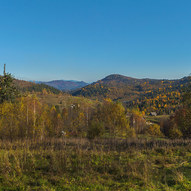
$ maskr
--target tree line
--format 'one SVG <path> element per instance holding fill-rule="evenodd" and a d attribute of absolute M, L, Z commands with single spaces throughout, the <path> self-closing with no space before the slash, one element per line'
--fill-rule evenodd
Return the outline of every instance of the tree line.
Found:
<path fill-rule="evenodd" d="M 191 137 L 191 89 L 189 85 L 183 96 L 183 103 L 181 108 L 176 110 L 176 112 L 167 119 L 163 120 L 158 124 L 148 123 L 146 120 L 144 111 L 140 111 L 138 107 L 133 109 L 127 109 L 119 102 L 115 102 L 110 99 L 103 99 L 105 100 L 94 107 L 75 103 L 61 109 L 55 105 L 51 106 L 40 102 L 35 94 L 20 94 L 14 85 L 12 76 L 9 74 L 3 74 L 5 75 L 0 77 L 0 139 L 22 139 L 26 138 L 39 139 L 45 139 L 49 137 L 59 138 L 63 137 L 85 137 L 89 139 L 93 139 L 97 137 L 112 138 L 123 138 L 134 137 L 140 134 L 144 134 L 154 136 L 164 136 L 172 138 Z"/>

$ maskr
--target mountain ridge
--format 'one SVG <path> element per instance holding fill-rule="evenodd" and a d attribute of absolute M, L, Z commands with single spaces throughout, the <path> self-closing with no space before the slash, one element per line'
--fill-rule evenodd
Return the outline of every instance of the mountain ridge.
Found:
<path fill-rule="evenodd" d="M 171 80 L 167 79 L 160 79 L 142 78 L 142 79 L 124 76 L 125 75 L 116 74 L 112 74 L 103 78 L 84 87 L 79 90 L 75 91 L 73 91 L 73 94 L 80 94 L 80 92 L 93 86 L 96 86 L 101 85 L 108 89 L 113 88 L 127 88 L 131 89 L 133 88 L 139 91 L 144 91 L 150 89 L 156 89 L 160 87 L 166 87 L 171 85 L 175 86 L 180 83 L 183 84 L 187 82 L 188 81 L 188 77 L 184 77 L 180 79 L 175 79 Z"/>
<path fill-rule="evenodd" d="M 114 101 L 118 101 L 126 103 L 127 107 L 131 106 L 143 108 L 147 107 L 149 101 L 153 102 L 149 106 L 151 111 L 160 111 L 155 108 L 163 107 L 163 111 L 160 112 L 162 113 L 165 109 L 165 113 L 169 108 L 169 112 L 180 105 L 181 93 L 183 92 L 183 88 L 187 86 L 190 82 L 188 77 L 184 77 L 180 79 L 171 80 L 161 79 L 163 80 L 157 79 L 151 79 L 147 78 L 141 79 L 133 78 L 117 74 L 112 74 L 104 78 L 82 88 L 78 90 L 72 92 L 72 95 L 77 96 L 83 96 L 87 98 L 93 99 L 97 99 L 101 101 L 106 98 L 110 98 Z M 152 106 L 156 105 L 156 107 Z"/>
<path fill-rule="evenodd" d="M 83 87 L 89 84 L 83 81 L 67 80 L 53 80 L 51 81 L 45 82 L 39 81 L 35 83 L 41 84 L 45 84 L 60 90 L 63 91 L 69 91 L 78 89 Z"/>
<path fill-rule="evenodd" d="M 25 91 L 32 92 L 42 92 L 43 90 L 44 89 L 45 89 L 53 93 L 57 94 L 61 93 L 59 92 L 61 91 L 53 87 L 49 86 L 45 84 L 37 84 L 33 82 L 23 80 L 15 79 L 14 78 L 14 83 L 18 90 L 20 90 L 22 92 L 27 92 Z"/>

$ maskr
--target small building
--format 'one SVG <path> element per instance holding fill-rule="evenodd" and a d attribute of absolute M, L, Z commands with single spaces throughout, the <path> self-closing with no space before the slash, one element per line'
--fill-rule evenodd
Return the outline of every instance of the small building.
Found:
<path fill-rule="evenodd" d="M 155 112 L 151 112 L 150 115 L 153 116 L 157 116 L 157 113 Z"/>

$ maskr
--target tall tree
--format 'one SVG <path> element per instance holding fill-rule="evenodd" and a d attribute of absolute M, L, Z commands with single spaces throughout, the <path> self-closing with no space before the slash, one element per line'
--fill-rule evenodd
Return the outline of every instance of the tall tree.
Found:
<path fill-rule="evenodd" d="M 14 100 L 18 94 L 18 91 L 14 83 L 14 79 L 11 74 L 7 74 L 4 69 L 4 75 L 2 76 L 0 76 L 0 103 L 4 103 L 2 102 L 7 101 L 11 102 L 14 101 Z"/>

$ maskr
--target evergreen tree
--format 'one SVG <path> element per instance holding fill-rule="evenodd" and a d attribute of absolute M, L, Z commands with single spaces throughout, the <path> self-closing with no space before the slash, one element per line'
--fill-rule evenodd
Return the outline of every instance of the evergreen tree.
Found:
<path fill-rule="evenodd" d="M 0 103 L 3 103 L 5 101 L 13 102 L 16 97 L 18 94 L 17 88 L 16 88 L 14 83 L 13 81 L 14 79 L 11 74 L 6 74 L 4 70 L 4 76 L 0 76 Z"/>

